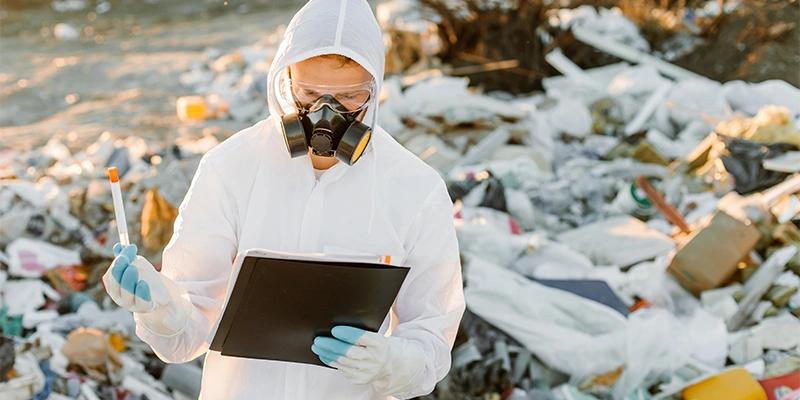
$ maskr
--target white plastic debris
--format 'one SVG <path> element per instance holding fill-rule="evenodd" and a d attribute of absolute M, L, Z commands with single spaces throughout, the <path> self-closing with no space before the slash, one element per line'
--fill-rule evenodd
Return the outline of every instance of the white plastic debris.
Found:
<path fill-rule="evenodd" d="M 749 83 L 739 80 L 723 83 L 722 93 L 735 111 L 739 111 L 749 116 L 754 116 L 764 107 L 770 105 L 774 105 L 788 108 L 793 116 L 800 116 L 800 93 L 797 88 L 785 81 L 781 80 L 769 80 L 758 83 Z"/>
<path fill-rule="evenodd" d="M 763 347 L 761 339 L 758 337 L 751 336 L 748 334 L 741 337 L 731 344 L 729 356 L 736 364 L 744 364 L 759 357 L 763 354 Z"/>
<path fill-rule="evenodd" d="M 437 104 L 443 104 L 448 105 L 460 98 L 465 98 L 470 96 L 468 89 L 468 82 L 465 78 L 447 77 L 436 77 L 418 83 L 406 89 L 403 93 L 404 102 L 406 106 L 404 112 L 399 115 L 402 117 L 409 117 L 424 112 L 427 108 Z"/>
<path fill-rule="evenodd" d="M 111 10 L 112 6 L 110 2 L 107 1 L 103 1 L 96 6 L 95 11 L 97 15 L 101 15 Z"/>
<path fill-rule="evenodd" d="M 466 152 L 456 164 L 456 166 L 461 166 L 475 164 L 485 159 L 496 150 L 507 143 L 511 136 L 510 131 L 504 127 L 500 127 L 494 131 Z"/>
<path fill-rule="evenodd" d="M 421 135 L 415 137 L 406 143 L 405 147 L 435 169 L 441 172 L 445 172 L 451 169 L 454 164 L 458 161 L 460 154 L 451 148 L 438 137 L 433 135 Z"/>
<path fill-rule="evenodd" d="M 140 396 L 145 396 L 149 399 L 158 400 L 173 400 L 172 397 L 164 393 L 153 388 L 149 385 L 141 380 L 129 375 L 128 375 L 123 378 L 121 386 L 128 390 L 135 395 Z"/>
<path fill-rule="evenodd" d="M 80 256 L 78 251 L 66 249 L 43 241 L 24 238 L 19 238 L 8 245 L 6 251 L 9 257 L 9 273 L 13 276 L 32 278 L 36 278 L 40 277 L 48 270 L 60 266 L 69 266 L 81 264 Z"/>
<path fill-rule="evenodd" d="M 616 369 L 624 363 L 624 359 L 612 344 L 614 332 L 623 331 L 626 325 L 626 319 L 616 311 L 604 305 L 561 290 L 549 288 L 513 272 L 476 257 L 471 257 L 465 268 L 467 281 L 465 293 L 468 308 L 488 322 L 496 326 L 519 341 L 547 365 L 560 371 L 580 377 L 593 373 L 601 374 Z"/>
<path fill-rule="evenodd" d="M 51 8 L 55 11 L 61 13 L 75 11 L 80 11 L 85 9 L 89 6 L 88 1 L 84 0 L 62 0 L 58 1 L 53 1 L 51 4 Z"/>
<path fill-rule="evenodd" d="M 25 181 L 19 181 L 3 182 L 5 186 L 14 193 L 28 202 L 35 207 L 40 208 L 44 208 L 53 205 L 61 206 L 63 208 L 66 204 L 67 198 L 58 185 L 52 180 L 48 179 L 44 179 L 36 183 Z M 53 204 L 60 201 L 62 204 Z"/>
<path fill-rule="evenodd" d="M 597 265 L 617 265 L 621 267 L 629 266 L 667 253 L 675 247 L 675 242 L 670 238 L 656 231 L 650 229 L 642 222 L 634 218 L 626 217 L 615 217 L 589 225 L 558 235 L 558 239 L 567 244 L 572 248 L 585 254 Z"/>
<path fill-rule="evenodd" d="M 625 371 L 614 389 L 615 398 L 623 398 L 642 385 L 649 385 L 683 365 L 696 350 L 691 343 L 694 338 L 704 335 L 711 336 L 709 342 L 721 342 L 712 351 L 725 355 L 726 337 L 722 320 L 684 324 L 666 310 L 644 310 L 636 312 L 627 319 L 611 308 L 568 292 L 543 286 L 514 272 L 477 257 L 470 257 L 465 266 L 466 280 L 465 296 L 470 310 L 522 343 L 529 350 L 550 367 L 569 374 L 578 382 L 590 374 L 604 374 L 626 364 Z"/>
<path fill-rule="evenodd" d="M 131 312 L 123 308 L 119 307 L 109 310 L 101 310 L 99 306 L 94 302 L 85 302 L 76 311 L 75 315 L 82 319 L 82 326 L 103 330 L 108 330 L 114 327 L 122 327 L 127 334 L 134 334 L 135 330 L 135 324 L 133 320 Z"/>
<path fill-rule="evenodd" d="M 758 269 L 755 273 L 745 284 L 743 288 L 746 293 L 746 297 L 739 302 L 739 309 L 736 314 L 729 319 L 727 323 L 729 331 L 734 331 L 741 327 L 755 308 L 759 300 L 769 289 L 774 279 L 778 277 L 785 268 L 790 259 L 798 252 L 798 248 L 791 246 L 787 246 L 773 253 Z"/>
<path fill-rule="evenodd" d="M 526 231 L 533 230 L 536 226 L 539 219 L 536 211 L 529 197 L 524 192 L 514 189 L 508 188 L 504 192 L 508 212 L 519 224 L 522 229 Z"/>
<path fill-rule="evenodd" d="M 644 105 L 634 119 L 626 125 L 624 131 L 626 135 L 631 135 L 641 130 L 647 121 L 655 111 L 658 106 L 662 103 L 667 94 L 670 90 L 672 85 L 668 81 L 660 85 L 648 98 Z"/>
<path fill-rule="evenodd" d="M 759 338 L 764 349 L 789 350 L 794 348 L 800 345 L 800 320 L 789 314 L 785 314 L 777 317 L 764 319 L 761 323 L 750 330 L 750 335 Z"/>
<path fill-rule="evenodd" d="M 456 231 L 460 245 L 464 248 L 463 253 L 477 255 L 490 258 L 499 264 L 505 266 L 510 266 L 528 247 L 528 238 L 522 235 L 514 235 L 508 232 L 501 231 L 502 227 L 498 227 L 495 223 L 489 222 L 483 217 L 476 217 L 471 220 L 456 220 Z M 491 209 L 478 209 L 479 212 L 492 218 Z"/>
<path fill-rule="evenodd" d="M 700 78 L 700 76 L 683 68 L 678 67 L 648 53 L 622 43 L 616 40 L 601 36 L 590 30 L 582 27 L 573 27 L 572 31 L 576 38 L 581 41 L 600 50 L 628 61 L 639 63 L 652 65 L 665 75 L 678 79 L 687 79 Z"/>
<path fill-rule="evenodd" d="M 593 85 L 588 87 L 584 85 L 577 84 L 566 76 L 560 75 L 544 78 L 542 84 L 546 91 L 546 96 L 550 98 L 561 99 L 581 99 L 587 104 L 591 103 L 608 95 L 602 91 L 595 89 Z M 624 72 L 630 68 L 630 64 L 624 62 L 591 69 L 583 70 L 589 80 L 597 83 L 600 88 L 610 88 L 610 84 L 619 74 Z"/>
<path fill-rule="evenodd" d="M 595 90 L 601 90 L 601 86 L 590 78 L 584 71 L 563 54 L 560 48 L 556 48 L 545 56 L 545 60 L 565 76 L 573 81 L 578 85 L 585 86 Z"/>
<path fill-rule="evenodd" d="M 22 324 L 24 328 L 31 329 L 44 322 L 50 321 L 56 319 L 59 315 L 58 311 L 54 310 L 43 310 L 39 311 L 30 311 L 23 314 Z"/>
<path fill-rule="evenodd" d="M 78 29 L 66 23 L 58 23 L 53 29 L 53 33 L 56 39 L 63 41 L 74 41 L 80 39 L 80 33 Z"/>
<path fill-rule="evenodd" d="M 657 69 L 651 65 L 644 64 L 629 67 L 618 73 L 606 87 L 606 93 L 612 97 L 627 96 L 636 96 L 649 95 L 670 82 L 669 80 L 660 75 Z"/>
<path fill-rule="evenodd" d="M 18 376 L 0 384 L 0 397 L 5 400 L 28 400 L 44 389 L 45 383 L 45 377 L 35 356 L 30 352 L 25 352 L 16 356 L 13 369 L 17 372 Z"/>
<path fill-rule="evenodd" d="M 553 127 L 559 132 L 575 138 L 583 138 L 591 134 L 592 124 L 592 118 L 589 109 L 582 101 L 569 99 L 563 99 L 558 102 L 555 108 L 549 111 Z"/>
<path fill-rule="evenodd" d="M 711 131 L 716 122 L 727 118 L 730 114 L 730 108 L 723 93 L 721 84 L 707 79 L 701 79 L 685 79 L 672 86 L 667 96 L 666 101 L 661 104 L 656 112 L 657 128 L 666 134 L 678 134 L 674 130 L 673 126 L 685 127 L 694 121 L 706 124 L 704 137 Z"/>
<path fill-rule="evenodd" d="M 14 316 L 23 315 L 27 313 L 35 311 L 46 304 L 45 296 L 56 301 L 60 300 L 60 295 L 51 287 L 42 281 L 33 279 L 27 279 L 25 280 L 16 280 L 6 282 L 3 289 L 3 302 L 8 308 L 8 316 Z"/>
<path fill-rule="evenodd" d="M 594 266 L 586 256 L 561 243 L 554 242 L 540 236 L 533 236 L 529 242 L 529 250 L 513 264 L 513 269 L 523 275 L 540 279 L 587 279 L 592 273 Z"/>
<path fill-rule="evenodd" d="M 763 167 L 769 170 L 790 173 L 800 172 L 800 151 L 791 151 L 777 157 L 769 159 L 765 159 L 762 163 Z"/>
<path fill-rule="evenodd" d="M 589 5 L 583 5 L 574 9 L 559 9 L 554 12 L 554 17 L 558 19 L 554 25 L 558 25 L 563 29 L 572 29 L 581 28 L 591 32 L 596 36 L 626 44 L 643 51 L 650 51 L 649 43 L 644 38 L 635 24 L 624 16 L 619 8 L 608 9 L 604 8 L 597 9 Z"/>
<path fill-rule="evenodd" d="M 705 291 L 701 293 L 701 302 L 707 311 L 726 320 L 730 319 L 738 310 L 738 305 L 733 296 L 737 292 L 743 289 L 742 285 L 738 283 L 727 287 Z"/>

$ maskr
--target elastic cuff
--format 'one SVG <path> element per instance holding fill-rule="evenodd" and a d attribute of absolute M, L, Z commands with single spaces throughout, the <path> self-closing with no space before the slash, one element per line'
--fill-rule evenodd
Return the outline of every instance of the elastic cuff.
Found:
<path fill-rule="evenodd" d="M 148 317 L 149 314 L 154 314 L 158 312 L 158 310 L 151 313 L 133 313 L 143 328 L 153 335 L 163 338 L 172 338 L 181 335 L 188 327 L 191 316 L 191 307 L 190 307 L 185 311 L 186 317 L 184 323 L 180 329 L 173 333 L 166 334 L 158 331 L 155 327 L 157 324 Z M 172 307 L 168 305 L 164 307 Z"/>

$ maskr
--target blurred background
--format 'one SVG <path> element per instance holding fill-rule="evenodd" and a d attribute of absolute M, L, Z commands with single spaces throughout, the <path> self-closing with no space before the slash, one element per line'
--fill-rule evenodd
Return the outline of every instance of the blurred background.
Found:
<path fill-rule="evenodd" d="M 615 399 L 800 400 L 800 130 L 800 1 L 785 0 L 370 0 L 385 36 L 387 67 L 378 122 L 399 142 L 442 174 L 455 204 L 454 219 L 461 247 L 468 307 L 455 347 L 451 372 L 427 399 L 600 400 Z M 100 279 L 112 261 L 117 234 L 106 169 L 119 168 L 132 240 L 158 269 L 181 201 L 202 155 L 234 133 L 270 116 L 266 106 L 266 74 L 289 19 L 306 2 L 297 0 L 1 0 L 0 5 L 0 312 L 0 399 L 196 399 L 203 359 L 180 365 L 165 365 L 135 336 L 132 316 L 107 298 Z"/>

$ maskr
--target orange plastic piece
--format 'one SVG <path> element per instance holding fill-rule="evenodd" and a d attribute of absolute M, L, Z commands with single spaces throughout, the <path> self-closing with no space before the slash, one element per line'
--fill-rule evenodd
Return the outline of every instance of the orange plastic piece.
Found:
<path fill-rule="evenodd" d="M 736 368 L 724 372 L 709 379 L 689 387 L 684 390 L 682 394 L 684 400 L 768 400 L 767 394 L 757 380 L 750 375 L 747 371 L 741 368 Z"/>
<path fill-rule="evenodd" d="M 641 300 L 638 302 L 629 309 L 632 311 L 636 311 L 640 309 L 650 307 L 650 303 L 645 300 Z"/>
<path fill-rule="evenodd" d="M 185 96 L 179 98 L 177 102 L 177 112 L 179 119 L 184 121 L 189 120 L 205 120 L 208 116 L 206 100 L 201 96 Z"/>
<path fill-rule="evenodd" d="M 111 167 L 108 169 L 110 180 L 113 183 L 117 183 L 119 180 L 118 173 L 118 169 L 115 167 Z"/>
<path fill-rule="evenodd" d="M 118 352 L 123 352 L 126 348 L 126 346 L 122 338 L 119 334 L 115 333 L 109 335 L 109 342 L 114 349 Z"/>

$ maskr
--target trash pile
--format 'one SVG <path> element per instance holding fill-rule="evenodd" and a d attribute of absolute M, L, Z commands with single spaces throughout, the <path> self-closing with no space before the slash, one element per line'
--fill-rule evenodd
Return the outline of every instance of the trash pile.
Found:
<path fill-rule="evenodd" d="M 180 120 L 231 119 L 238 122 L 256 122 L 270 116 L 266 101 L 267 97 L 267 78 L 271 61 L 283 36 L 284 25 L 278 30 L 252 46 L 241 47 L 228 54 L 217 48 L 206 49 L 203 54 L 203 60 L 194 62 L 190 66 L 190 70 L 180 75 L 180 83 L 197 94 L 192 96 L 183 96 L 177 100 L 177 113 Z"/>
<path fill-rule="evenodd" d="M 196 398 L 199 393 L 201 369 L 199 362 L 166 366 L 135 334 L 135 325 L 131 312 L 113 305 L 100 280 L 113 259 L 112 245 L 118 241 L 107 169 L 112 166 L 119 168 L 126 209 L 130 210 L 131 239 L 159 269 L 161 253 L 171 236 L 177 209 L 185 194 L 202 155 L 220 142 L 213 135 L 197 140 L 182 140 L 160 147 L 136 137 L 118 138 L 106 131 L 92 146 L 73 154 L 60 137 L 53 137 L 45 146 L 22 153 L 9 150 L 0 152 L 0 260 L 5 268 L 0 271 L 0 329 L 3 334 L 0 349 L 0 399 L 155 399 Z"/>
<path fill-rule="evenodd" d="M 380 124 L 408 149 L 442 174 L 455 205 L 454 219 L 462 254 L 467 310 L 455 345 L 451 372 L 426 399 L 600 400 L 667 399 L 799 399 L 800 391 L 800 90 L 783 81 L 717 83 L 647 54 L 650 45 L 616 11 L 559 10 L 552 25 L 570 29 L 577 39 L 626 61 L 584 71 L 557 47 L 543 57 L 560 75 L 542 79 L 543 92 L 524 95 L 481 91 L 447 65 L 435 68 L 436 26 L 426 13 L 414 12 L 413 1 L 394 1 L 379 5 L 378 15 L 386 31 L 394 32 L 387 54 L 403 73 L 387 76 L 381 95 Z M 221 141 L 214 136 L 152 144 L 136 137 L 118 138 L 108 131 L 86 149 L 73 153 L 58 136 L 44 146 L 24 152 L 0 151 L 0 330 L 0 397 L 12 399 L 152 399 L 197 398 L 202 360 L 180 365 L 165 365 L 136 337 L 131 313 L 114 305 L 99 283 L 112 258 L 117 235 L 106 168 L 118 167 L 132 241 L 157 269 L 181 202 L 202 155 Z M 179 79 L 197 95 L 177 99 L 177 113 L 183 119 L 231 118 L 245 126 L 266 117 L 266 73 L 282 34 L 281 28 L 261 42 L 229 52 L 211 48 Z"/>
<path fill-rule="evenodd" d="M 381 111 L 384 126 L 393 126 L 398 140 L 444 176 L 456 206 L 455 221 L 462 254 L 468 311 L 509 337 L 481 347 L 474 343 L 488 338 L 479 333 L 454 350 L 454 371 L 430 399 L 479 398 L 492 394 L 502 399 L 644 399 L 683 394 L 684 398 L 749 398 L 702 395 L 740 381 L 749 383 L 730 393 L 758 392 L 773 375 L 773 363 L 794 360 L 794 367 L 779 370 L 796 397 L 800 391 L 800 319 L 800 241 L 800 170 L 797 119 L 800 114 L 800 91 L 781 82 L 721 84 L 703 79 L 667 80 L 652 64 L 621 64 L 545 79 L 546 93 L 524 98 L 472 92 L 463 78 L 433 77 L 403 88 L 402 79 L 392 80 Z"/>
<path fill-rule="evenodd" d="M 800 90 L 778 79 L 755 84 L 735 80 L 721 85 L 652 55 L 635 26 L 617 12 L 587 7 L 554 12 L 554 25 L 565 25 L 578 40 L 625 61 L 584 71 L 557 46 L 543 58 L 563 75 L 543 78 L 544 93 L 521 95 L 473 88 L 465 78 L 447 76 L 447 67 L 387 78 L 379 122 L 406 147 L 443 175 L 456 206 L 455 222 L 463 259 L 467 311 L 453 355 L 453 369 L 429 399 L 702 399 L 800 399 L 800 229 Z M 392 9 L 404 9 L 398 0 Z"/>

